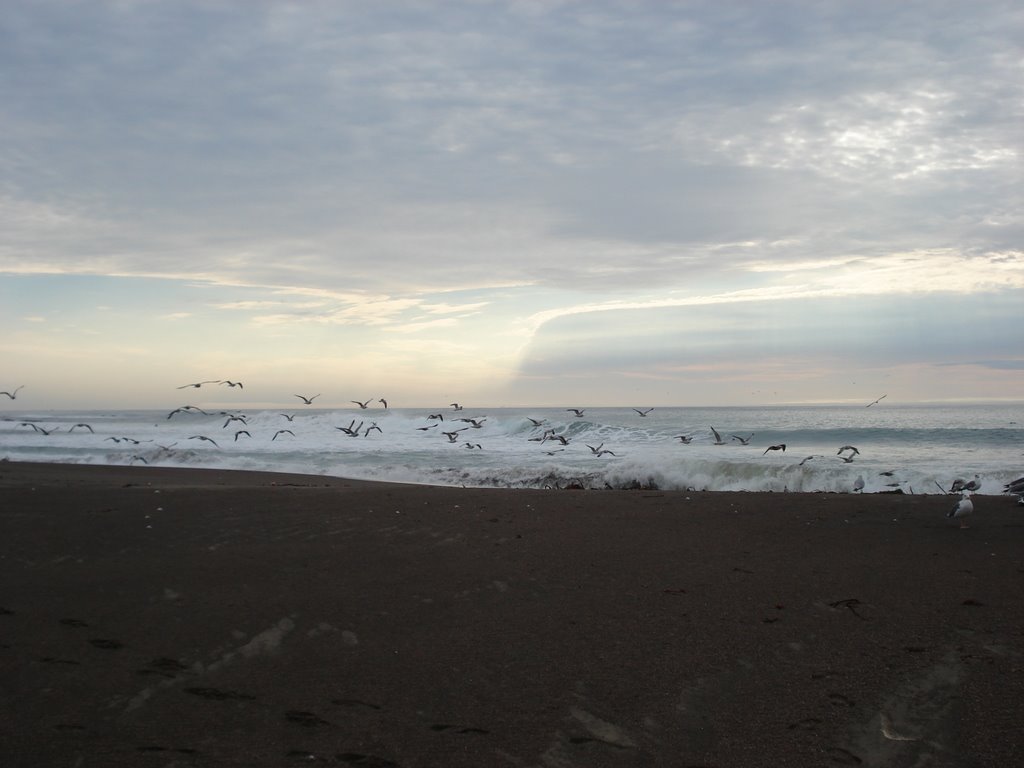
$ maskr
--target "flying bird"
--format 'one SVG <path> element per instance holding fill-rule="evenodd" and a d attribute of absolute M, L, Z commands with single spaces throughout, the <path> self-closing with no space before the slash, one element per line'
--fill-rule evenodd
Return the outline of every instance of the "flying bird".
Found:
<path fill-rule="evenodd" d="M 356 401 L 352 400 L 349 402 L 351 402 L 358 405 L 361 409 L 367 409 L 368 405 L 371 400 L 368 400 L 364 402 Z"/>
<path fill-rule="evenodd" d="M 282 413 L 280 415 L 284 417 L 285 417 L 288 422 L 293 422 L 295 417 L 294 415 Z"/>
<path fill-rule="evenodd" d="M 865 406 L 866 407 L 870 407 L 878 403 L 887 396 L 887 394 L 883 394 L 882 396 L 870 403 Z"/>
<path fill-rule="evenodd" d="M 320 396 L 320 394 L 315 395 L 311 397 L 307 397 L 299 394 L 295 394 L 295 396 L 303 400 L 306 405 L 310 405 L 314 399 Z"/>
<path fill-rule="evenodd" d="M 780 451 L 785 452 L 786 448 L 786 444 L 779 444 L 773 445 L 768 447 L 762 455 L 766 454 L 770 451 Z"/>
<path fill-rule="evenodd" d="M 527 417 L 530 422 L 536 427 L 543 426 L 546 422 L 545 418 L 539 420 L 531 417 Z"/>
<path fill-rule="evenodd" d="M 383 398 L 379 398 L 378 400 L 383 406 L 386 411 L 388 408 L 388 402 L 387 400 Z"/>
<path fill-rule="evenodd" d="M 219 382 L 221 384 L 227 384 L 231 389 L 236 387 L 244 389 L 244 385 L 241 381 L 235 382 L 228 380 L 224 380 Z"/>
<path fill-rule="evenodd" d="M 239 421 L 247 425 L 247 419 L 245 416 L 229 415 L 227 419 L 223 424 L 222 428 L 226 428 L 229 424 L 235 421 Z"/>
<path fill-rule="evenodd" d="M 38 433 L 45 435 L 49 435 L 54 432 L 59 430 L 59 428 L 55 428 L 47 429 L 41 427 L 33 423 L 29 422 L 22 422 L 18 425 L 23 426 L 28 426 Z"/>
<path fill-rule="evenodd" d="M 646 417 L 648 413 L 654 410 L 654 408 L 649 408 L 645 410 L 638 409 L 633 407 L 632 411 L 633 409 L 637 413 L 642 417 Z"/>
<path fill-rule="evenodd" d="M 455 411 L 459 411 L 463 410 L 463 406 L 458 403 L 454 402 L 449 404 Z"/>
<path fill-rule="evenodd" d="M 973 513 L 973 503 L 970 498 L 970 491 L 963 491 L 961 499 L 957 503 L 947 514 L 947 518 L 954 519 L 960 519 L 960 528 L 963 529 L 970 527 L 966 524 L 965 518 Z"/>
<path fill-rule="evenodd" d="M 576 417 L 583 417 L 585 409 L 567 408 L 566 411 L 570 411 L 574 413 Z"/>
<path fill-rule="evenodd" d="M 25 386 L 21 385 L 12 391 L 12 392 L 4 391 L 0 392 L 0 395 L 6 395 L 10 400 L 15 400 L 18 392 Z"/>
<path fill-rule="evenodd" d="M 859 455 L 859 450 L 855 447 L 851 445 L 845 445 L 836 452 L 838 456 L 846 451 L 850 451 L 851 455 Z"/>
<path fill-rule="evenodd" d="M 81 427 L 87 429 L 90 433 L 94 433 L 93 428 L 89 424 L 83 423 L 79 423 L 72 426 L 68 431 L 72 432 L 76 429 Z"/>
<path fill-rule="evenodd" d="M 715 440 L 714 445 L 724 445 L 725 443 L 718 432 L 714 427 L 710 427 L 710 428 L 714 435 Z"/>
<path fill-rule="evenodd" d="M 246 430 L 240 430 L 235 432 L 234 437 L 234 441 L 238 442 L 237 441 L 240 435 L 245 435 L 251 438 L 251 434 Z"/>
<path fill-rule="evenodd" d="M 205 380 L 199 382 L 183 385 L 176 387 L 177 389 L 194 388 L 199 388 L 203 385 L 213 383 L 218 384 L 222 382 L 219 380 Z"/>
<path fill-rule="evenodd" d="M 212 443 L 214 446 L 219 447 L 215 440 L 209 437 L 201 435 L 195 435 L 188 438 L 189 439 L 198 439 L 202 441 L 206 441 Z"/>
<path fill-rule="evenodd" d="M 284 430 L 279 430 L 275 433 L 271 439 L 272 441 L 276 439 L 279 435 L 286 434 L 292 435 L 294 438 L 294 432 L 288 429 L 282 429 Z"/>
<path fill-rule="evenodd" d="M 690 444 L 692 441 L 692 436 L 684 435 L 680 435 L 675 438 L 680 440 L 682 444 Z"/>
<path fill-rule="evenodd" d="M 738 441 L 743 445 L 748 445 L 753 436 L 753 433 L 745 438 L 741 436 L 735 435 L 731 435 L 731 438 Z"/>

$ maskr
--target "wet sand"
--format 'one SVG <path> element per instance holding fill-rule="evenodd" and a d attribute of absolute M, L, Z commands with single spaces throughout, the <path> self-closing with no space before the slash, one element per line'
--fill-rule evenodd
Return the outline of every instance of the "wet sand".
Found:
<path fill-rule="evenodd" d="M 312 764 L 371 767 L 608 766 L 1024 766 L 1024 511 L 1009 497 L 977 496 L 969 530 L 944 518 L 954 498 L 941 496 L 590 491 L 514 491 L 377 484 L 320 477 L 220 471 L 0 463 L 0 764 L 7 766 L 278 766 Z"/>

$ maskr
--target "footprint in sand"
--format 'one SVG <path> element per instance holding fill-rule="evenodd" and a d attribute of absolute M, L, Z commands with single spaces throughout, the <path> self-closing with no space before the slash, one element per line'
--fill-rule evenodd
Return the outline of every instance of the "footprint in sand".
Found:
<path fill-rule="evenodd" d="M 329 722 L 321 718 L 313 713 L 304 711 L 290 710 L 285 713 L 285 718 L 290 722 L 305 727 L 314 727 L 322 725 L 330 725 Z"/>
<path fill-rule="evenodd" d="M 89 639 L 90 644 L 97 648 L 108 650 L 115 650 L 123 648 L 123 644 L 118 641 L 112 639 L 98 638 Z"/>

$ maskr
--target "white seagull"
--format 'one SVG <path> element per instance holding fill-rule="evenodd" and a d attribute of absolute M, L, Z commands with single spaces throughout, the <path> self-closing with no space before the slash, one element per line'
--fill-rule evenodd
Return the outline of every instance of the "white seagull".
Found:
<path fill-rule="evenodd" d="M 965 518 L 973 513 L 973 503 L 970 498 L 970 491 L 963 491 L 960 500 L 947 514 L 947 518 L 956 519 L 960 519 L 960 528 L 963 529 L 970 527 L 966 524 Z"/>
<path fill-rule="evenodd" d="M 320 394 L 315 395 L 311 397 L 307 397 L 299 394 L 295 394 L 293 395 L 303 400 L 306 405 L 311 405 L 313 400 L 320 396 Z"/>

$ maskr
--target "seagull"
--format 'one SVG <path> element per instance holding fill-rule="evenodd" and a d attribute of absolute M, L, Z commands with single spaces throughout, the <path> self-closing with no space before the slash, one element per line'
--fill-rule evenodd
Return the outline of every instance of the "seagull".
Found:
<path fill-rule="evenodd" d="M 299 394 L 295 394 L 295 396 L 303 400 L 306 405 L 310 405 L 314 399 L 320 396 L 320 394 L 315 395 L 311 397 L 307 397 Z"/>
<path fill-rule="evenodd" d="M 358 426 L 353 426 L 355 423 L 353 419 L 347 427 L 334 427 L 337 429 L 345 433 L 350 436 L 357 436 L 359 432 L 363 425 L 363 422 L 361 421 Z"/>
<path fill-rule="evenodd" d="M 15 400 L 18 392 L 25 386 L 21 385 L 15 389 L 11 392 L 4 391 L 0 392 L 0 395 L 6 395 L 10 400 Z"/>
<path fill-rule="evenodd" d="M 284 434 L 291 434 L 294 438 L 294 432 L 288 429 L 283 429 L 276 432 L 272 438 L 272 441 L 276 439 L 279 435 Z"/>
<path fill-rule="evenodd" d="M 418 432 L 419 431 L 426 431 L 437 427 L 439 425 L 435 423 L 430 425 L 416 428 Z"/>
<path fill-rule="evenodd" d="M 442 434 L 446 435 L 450 443 L 454 443 L 457 442 L 459 433 L 464 430 L 469 428 L 465 428 L 447 432 L 443 432 Z"/>
<path fill-rule="evenodd" d="M 531 417 L 527 417 L 530 422 L 536 427 L 543 426 L 547 421 L 543 419 L 538 420 Z"/>
<path fill-rule="evenodd" d="M 486 419 L 486 417 L 481 417 L 477 419 L 467 418 L 461 418 L 457 420 L 459 421 L 471 424 L 472 427 L 477 429 L 482 428 L 483 423 Z"/>
<path fill-rule="evenodd" d="M 367 409 L 368 405 L 371 400 L 368 400 L 364 402 L 356 401 L 352 400 L 349 402 L 351 402 L 358 405 L 361 409 Z"/>
<path fill-rule="evenodd" d="M 226 384 L 232 388 L 236 387 L 244 389 L 243 383 L 241 381 L 235 382 L 228 380 L 224 380 L 219 382 L 221 384 Z"/>
<path fill-rule="evenodd" d="M 206 436 L 200 435 L 189 436 L 188 440 L 189 439 L 198 439 L 203 441 L 207 441 L 213 444 L 214 446 L 219 447 L 215 440 Z"/>
<path fill-rule="evenodd" d="M 194 388 L 199 388 L 205 384 L 216 383 L 218 384 L 222 382 L 219 380 L 205 380 L 200 382 L 192 383 L 176 387 L 177 389 Z"/>
<path fill-rule="evenodd" d="M 240 435 L 245 435 L 251 438 L 251 434 L 246 430 L 240 430 L 235 432 L 234 441 L 238 442 L 237 441 Z"/>
<path fill-rule="evenodd" d="M 1004 488 L 1004 493 L 1007 493 L 1017 495 L 1024 495 L 1024 476 L 1019 478 L 1006 484 Z"/>
<path fill-rule="evenodd" d="M 200 413 L 204 415 L 209 415 L 209 413 L 200 408 L 193 406 L 187 405 L 173 410 L 168 414 L 167 419 L 169 419 L 178 413 L 184 413 L 189 412 Z"/>
<path fill-rule="evenodd" d="M 731 435 L 732 439 L 739 441 L 743 445 L 748 445 L 753 436 L 753 432 L 752 434 L 745 438 L 737 435 Z"/>
<path fill-rule="evenodd" d="M 143 456 L 133 455 L 129 461 L 130 464 L 136 461 L 140 461 L 145 464 L 148 464 L 148 462 Z"/>
<path fill-rule="evenodd" d="M 680 435 L 675 438 L 680 440 L 682 444 L 690 444 L 692 441 L 692 436 L 684 435 Z"/>
<path fill-rule="evenodd" d="M 870 407 L 873 405 L 878 403 L 887 396 L 887 394 L 883 394 L 882 396 L 870 403 L 865 406 L 866 407 Z"/>
<path fill-rule="evenodd" d="M 649 408 L 645 410 L 638 409 L 633 407 L 632 411 L 633 409 L 637 413 L 642 417 L 646 417 L 648 413 L 654 410 L 654 408 Z"/>
<path fill-rule="evenodd" d="M 982 482 L 979 474 L 975 474 L 973 479 L 964 484 L 963 489 L 971 492 L 975 492 L 980 490 Z"/>
<path fill-rule="evenodd" d="M 434 414 L 428 415 L 427 419 L 430 420 L 438 420 L 443 421 L 444 419 L 443 414 L 439 413 Z"/>
<path fill-rule="evenodd" d="M 570 442 L 569 438 L 562 435 L 551 434 L 547 439 L 555 440 L 559 442 L 564 446 Z"/>
<path fill-rule="evenodd" d="M 773 445 L 768 447 L 762 455 L 766 454 L 770 451 L 780 451 L 785 452 L 786 448 L 786 444 L 779 444 Z"/>
<path fill-rule="evenodd" d="M 854 483 L 853 488 L 854 492 L 858 492 L 862 491 L 865 485 L 865 481 L 863 477 L 859 475 L 856 479 Z"/>
<path fill-rule="evenodd" d="M 368 436 L 371 431 L 375 430 L 383 434 L 382 429 L 375 423 L 377 422 L 372 422 L 370 426 L 365 429 L 364 433 L 364 437 Z"/>
<path fill-rule="evenodd" d="M 545 451 L 545 454 L 549 456 L 553 456 L 558 453 L 562 452 L 565 450 L 562 448 L 558 449 L 556 449 L 548 451 Z"/>
<path fill-rule="evenodd" d="M 280 415 L 284 417 L 285 417 L 288 422 L 293 422 L 295 417 L 294 415 L 282 413 Z"/>
<path fill-rule="evenodd" d="M 588 444 L 586 446 L 591 450 L 594 455 L 598 455 L 603 447 L 604 443 L 602 442 L 599 446 L 595 447 Z"/>
<path fill-rule="evenodd" d="M 467 449 L 482 449 L 482 447 L 479 443 L 475 444 L 468 442 L 464 444 Z"/>
<path fill-rule="evenodd" d="M 618 456 L 613 451 L 606 449 L 602 449 L 604 450 L 597 451 L 595 455 L 598 457 L 605 455 Z"/>
<path fill-rule="evenodd" d="M 27 422 L 21 422 L 19 426 L 27 426 L 31 427 L 35 431 L 44 435 L 49 435 L 54 432 L 59 430 L 57 428 L 45 429 L 33 423 Z"/>
<path fill-rule="evenodd" d="M 725 441 L 722 440 L 720 435 L 714 427 L 710 427 L 710 428 L 714 435 L 715 439 L 715 445 L 724 445 Z"/>
<path fill-rule="evenodd" d="M 388 402 L 387 400 L 383 398 L 379 398 L 378 400 L 383 406 L 386 411 L 388 408 Z"/>
<path fill-rule="evenodd" d="M 961 519 L 960 528 L 963 529 L 969 527 L 964 519 L 968 516 L 973 513 L 973 503 L 970 499 L 970 491 L 962 491 L 960 500 L 947 514 L 947 518 L 956 519 Z"/>
<path fill-rule="evenodd" d="M 72 426 L 69 430 L 69 432 L 73 432 L 77 428 L 81 427 L 87 429 L 90 433 L 94 433 L 93 428 L 88 424 L 84 423 L 80 423 Z"/>
<path fill-rule="evenodd" d="M 851 455 L 859 455 L 859 450 L 855 447 L 851 445 L 846 445 L 837 450 L 837 455 L 839 455 L 846 451 L 852 451 Z"/>
<path fill-rule="evenodd" d="M 811 455 L 804 458 L 804 459 L 800 461 L 798 466 L 802 466 L 807 462 L 817 457 L 815 455 Z"/>
<path fill-rule="evenodd" d="M 946 493 L 955 493 L 960 492 L 964 489 L 965 481 L 961 478 L 956 478 L 953 482 L 950 488 Z"/>
<path fill-rule="evenodd" d="M 247 418 L 244 416 L 229 415 L 227 419 L 223 424 L 222 428 L 226 428 L 229 424 L 235 421 L 239 421 L 247 425 Z"/>
<path fill-rule="evenodd" d="M 454 402 L 449 404 L 455 411 L 459 411 L 463 410 L 463 406 L 456 402 Z"/>
<path fill-rule="evenodd" d="M 574 413 L 576 417 L 583 417 L 585 409 L 567 408 L 566 411 L 570 411 Z"/>

